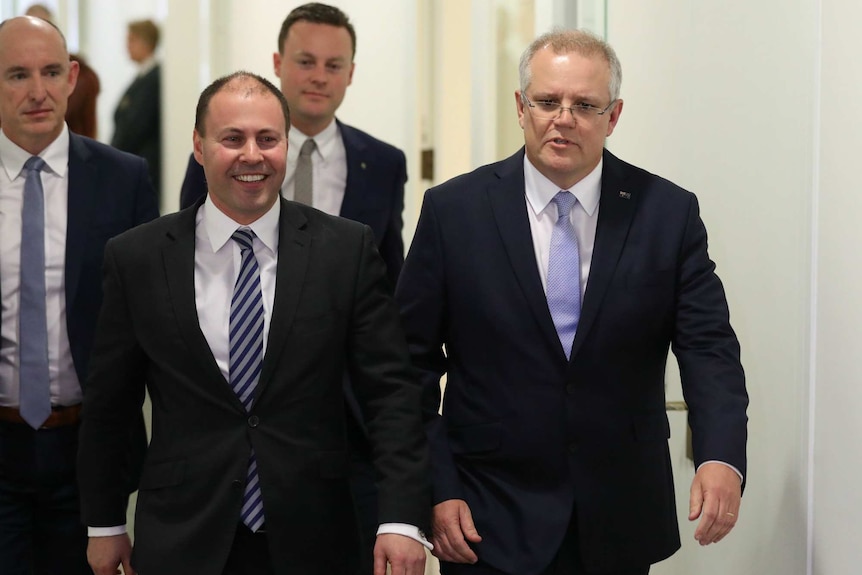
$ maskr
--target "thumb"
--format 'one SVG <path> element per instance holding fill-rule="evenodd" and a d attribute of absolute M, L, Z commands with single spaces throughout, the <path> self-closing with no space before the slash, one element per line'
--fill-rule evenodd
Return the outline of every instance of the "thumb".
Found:
<path fill-rule="evenodd" d="M 690 522 L 696 519 L 700 516 L 702 510 L 704 498 L 703 497 L 703 492 L 701 483 L 695 478 L 692 484 L 690 492 L 689 514 L 688 518 Z"/>
<path fill-rule="evenodd" d="M 460 519 L 461 529 L 466 539 L 472 542 L 479 542 L 483 539 L 478 533 L 472 518 L 472 514 L 467 504 L 465 503 L 460 506 Z"/>

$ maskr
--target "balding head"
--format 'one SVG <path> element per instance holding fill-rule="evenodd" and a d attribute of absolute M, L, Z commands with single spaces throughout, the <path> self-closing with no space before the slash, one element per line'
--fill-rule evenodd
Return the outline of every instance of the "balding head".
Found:
<path fill-rule="evenodd" d="M 0 25 L 0 125 L 3 131 L 15 144 L 33 154 L 38 154 L 62 133 L 68 100 L 77 80 L 78 64 L 70 61 L 63 34 L 51 23 L 32 16 L 22 16 L 3 21 Z"/>

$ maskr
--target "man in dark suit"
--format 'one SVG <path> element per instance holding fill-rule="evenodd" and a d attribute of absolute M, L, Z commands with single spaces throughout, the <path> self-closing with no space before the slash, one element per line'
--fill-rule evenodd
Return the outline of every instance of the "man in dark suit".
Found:
<path fill-rule="evenodd" d="M 336 119 L 335 114 L 351 81 L 355 65 L 356 33 L 347 16 L 339 9 L 323 4 L 312 3 L 299 6 L 290 12 L 282 24 L 278 39 L 278 52 L 273 54 L 273 65 L 291 110 L 289 161 L 282 192 L 287 199 L 297 199 L 295 193 L 300 151 L 307 140 L 315 140 L 317 149 L 309 157 L 312 170 L 312 196 L 310 205 L 332 215 L 339 215 L 368 225 L 374 233 L 375 242 L 387 268 L 387 274 L 393 289 L 403 264 L 404 252 L 402 233 L 406 160 L 402 151 Z M 361 411 L 350 389 L 346 386 L 347 408 L 351 416 L 348 422 L 348 436 L 351 446 L 352 490 L 364 543 L 360 575 L 370 575 L 372 567 L 372 553 L 378 521 L 371 457 Z M 181 208 L 189 207 L 206 194 L 206 182 L 201 165 L 191 156 L 181 194 Z"/>
<path fill-rule="evenodd" d="M 241 72 L 218 80 L 203 92 L 198 105 L 194 142 L 195 155 L 205 168 L 210 192 L 196 205 L 109 241 L 105 258 L 105 295 L 85 397 L 79 460 L 83 515 L 88 525 L 109 528 L 123 521 L 125 509 L 113 471 L 124 446 L 115 438 L 126 431 L 128 415 L 139 410 L 141 390 L 147 385 L 153 405 L 153 429 L 137 506 L 134 556 L 126 536 L 91 538 L 89 556 L 96 575 L 114 573 L 119 563 L 145 574 L 313 574 L 352 573 L 357 567 L 359 545 L 349 487 L 342 380 L 345 370 L 365 412 L 378 480 L 380 528 L 375 547 L 375 575 L 383 575 L 388 561 L 394 573 L 422 574 L 424 565 L 423 528 L 430 508 L 426 444 L 421 422 L 418 382 L 412 379 L 407 348 L 381 260 L 368 227 L 279 198 L 286 165 L 288 109 L 282 93 L 264 78 Z"/>
<path fill-rule="evenodd" d="M 669 346 L 676 355 L 689 408 L 697 472 L 691 488 L 690 519 L 701 518 L 695 536 L 703 546 L 726 537 L 738 517 L 746 460 L 747 396 L 737 340 L 730 326 L 724 291 L 707 253 L 707 239 L 695 196 L 669 182 L 624 162 L 602 149 L 622 114 L 620 63 L 610 46 L 587 32 L 565 31 L 540 36 L 522 56 L 516 104 L 526 146 L 511 157 L 452 180 L 427 192 L 416 232 L 396 292 L 414 363 L 422 373 L 433 477 L 433 542 L 445 575 L 646 574 L 650 565 L 671 555 L 680 546 L 668 445 L 669 426 L 664 407 L 664 372 Z M 440 416 L 441 377 L 448 375 Z"/>
<path fill-rule="evenodd" d="M 114 112 L 114 133 L 110 144 L 119 149 L 142 157 L 147 160 L 151 179 L 157 194 L 161 193 L 161 111 L 160 67 L 155 57 L 155 53 L 159 38 L 159 29 L 152 20 L 142 20 L 128 23 L 127 47 L 130 58 L 137 64 L 138 70 L 136 77 L 126 90 Z"/>
<path fill-rule="evenodd" d="M 78 64 L 70 61 L 62 34 L 50 23 L 30 16 L 7 20 L 0 25 L 0 224 L 3 240 L 0 252 L 0 299 L 2 303 L 0 343 L 0 571 L 5 575 L 40 573 L 90 574 L 86 558 L 87 532 L 81 523 L 75 467 L 80 406 L 101 298 L 101 266 L 107 239 L 159 215 L 144 160 L 69 132 L 64 120 L 68 98 L 77 83 Z M 136 413 L 132 449 L 124 438 L 124 457 L 133 457 L 132 466 L 140 466 L 146 445 L 141 415 Z M 135 477 L 123 478 L 122 498 L 134 489 Z"/>

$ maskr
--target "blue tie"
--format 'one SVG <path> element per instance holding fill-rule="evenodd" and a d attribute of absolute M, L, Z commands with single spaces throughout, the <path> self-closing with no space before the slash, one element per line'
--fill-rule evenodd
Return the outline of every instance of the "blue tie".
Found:
<path fill-rule="evenodd" d="M 570 211 L 577 201 L 574 195 L 567 191 L 559 191 L 552 200 L 557 205 L 558 217 L 553 229 L 549 254 L 547 285 L 547 300 L 549 309 L 561 343 L 567 358 L 569 358 L 578 325 L 580 313 L 580 262 L 577 238 L 570 220 Z"/>
<path fill-rule="evenodd" d="M 35 429 L 39 429 L 51 413 L 47 334 L 45 268 L 45 204 L 40 172 L 47 165 L 41 158 L 34 156 L 25 161 L 24 169 L 27 173 L 24 188 L 22 212 L 22 233 L 20 259 L 20 310 L 19 349 L 20 372 L 19 411 L 24 420 Z"/>
<path fill-rule="evenodd" d="M 254 398 L 254 390 L 258 381 L 262 365 L 264 313 L 258 263 L 252 248 L 254 233 L 249 229 L 238 229 L 231 237 L 239 245 L 241 252 L 240 272 L 235 285 L 230 309 L 230 357 L 229 362 L 230 384 L 247 411 L 251 410 Z M 248 466 L 247 479 L 241 512 L 241 521 L 255 533 L 264 523 L 263 503 L 255 454 L 252 448 Z"/>

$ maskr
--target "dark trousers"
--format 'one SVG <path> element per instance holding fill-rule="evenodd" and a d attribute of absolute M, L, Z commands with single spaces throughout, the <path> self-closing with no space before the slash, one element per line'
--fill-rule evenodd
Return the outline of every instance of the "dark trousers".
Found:
<path fill-rule="evenodd" d="M 75 473 L 75 461 L 77 450 L 78 424 L 35 431 L 25 424 L 0 422 L 0 572 L 4 575 L 92 575 L 86 559 L 87 533 L 80 520 L 79 497 Z"/>
<path fill-rule="evenodd" d="M 274 570 L 265 531 L 265 527 L 256 533 L 251 532 L 244 524 L 239 524 L 234 539 L 223 574 L 224 575 L 274 575 Z"/>
<path fill-rule="evenodd" d="M 578 540 L 577 523 L 574 513 L 566 534 L 559 550 L 549 566 L 540 575 L 649 575 L 649 566 L 634 569 L 611 571 L 587 571 L 583 564 L 580 553 Z M 478 563 L 471 565 L 441 563 L 441 571 L 443 575 L 519 575 L 497 569 L 483 562 L 480 557 Z"/>

